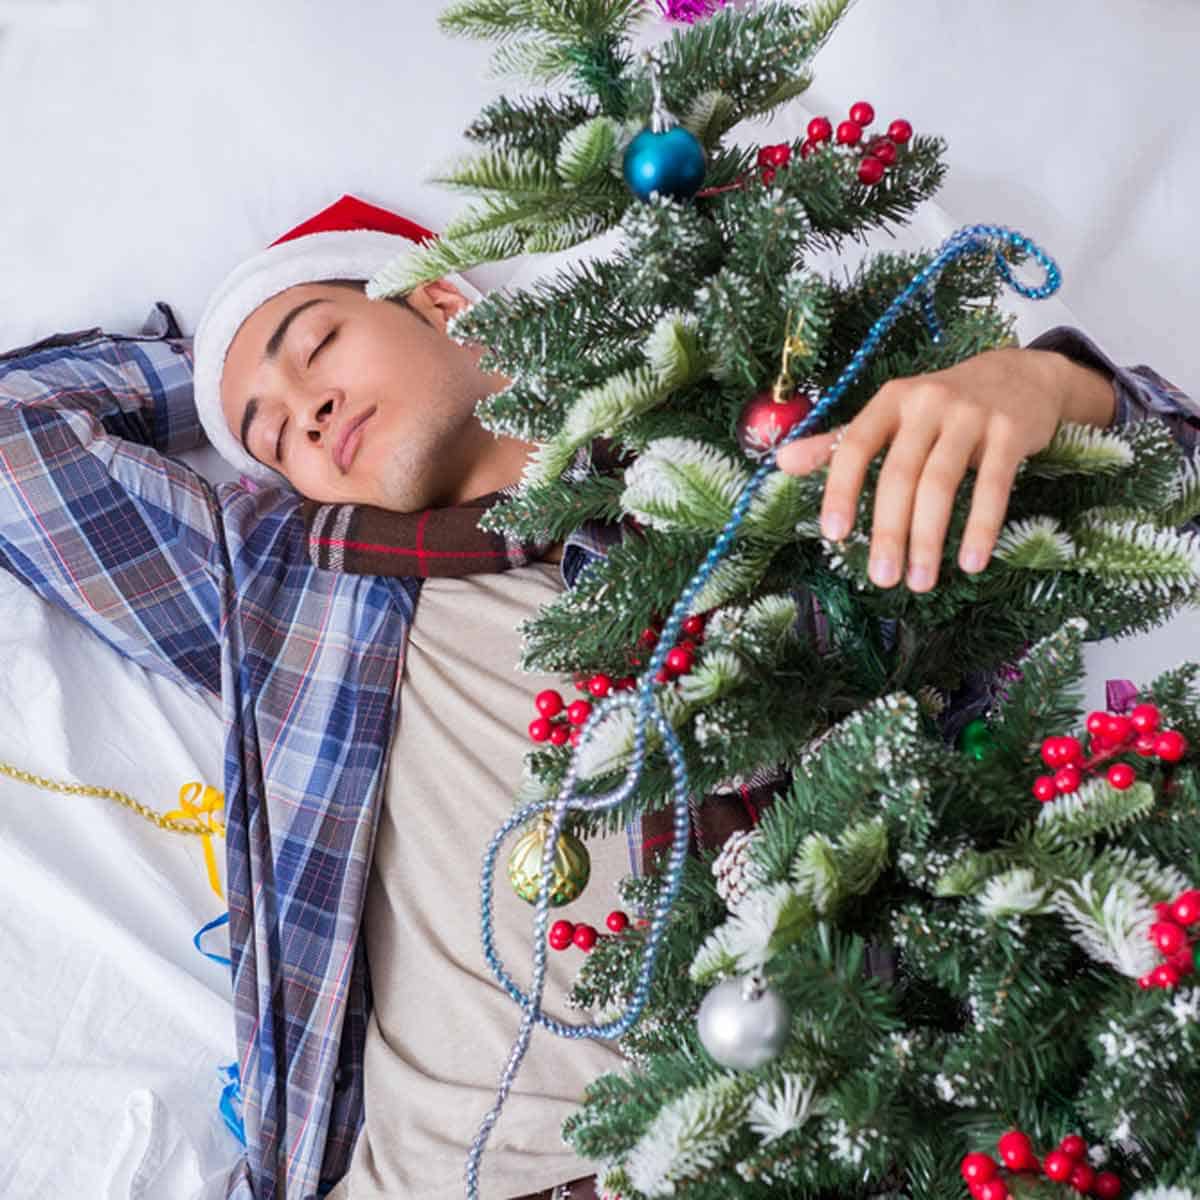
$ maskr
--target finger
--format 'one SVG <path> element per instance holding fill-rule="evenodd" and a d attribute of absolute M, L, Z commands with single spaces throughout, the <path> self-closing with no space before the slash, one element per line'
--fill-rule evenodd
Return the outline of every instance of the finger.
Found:
<path fill-rule="evenodd" d="M 906 582 L 911 591 L 924 592 L 934 587 L 937 581 L 946 533 L 959 487 L 974 454 L 982 439 L 982 432 L 977 424 L 947 423 L 929 455 L 917 484 L 909 540 L 909 563 Z"/>
<path fill-rule="evenodd" d="M 829 462 L 832 445 L 841 426 L 821 434 L 800 437 L 780 448 L 776 454 L 776 464 L 786 473 L 794 475 L 805 475 Z"/>
<path fill-rule="evenodd" d="M 1012 440 L 1006 437 L 992 436 L 986 442 L 973 490 L 972 501 L 959 552 L 959 565 L 966 573 L 979 572 L 987 565 L 1004 522 L 1013 485 L 1022 457 Z"/>
<path fill-rule="evenodd" d="M 930 450 L 940 432 L 940 425 L 933 421 L 915 421 L 901 429 L 887 454 L 879 474 L 874 505 L 873 528 L 868 574 L 877 586 L 890 587 L 897 583 L 902 572 L 916 487 Z"/>
<path fill-rule="evenodd" d="M 896 428 L 896 409 L 890 398 L 884 401 L 885 389 L 881 389 L 867 406 L 848 424 L 832 458 L 824 489 L 820 522 L 823 535 L 830 540 L 839 540 L 847 536 L 853 526 L 859 497 L 869 463 L 891 438 Z"/>

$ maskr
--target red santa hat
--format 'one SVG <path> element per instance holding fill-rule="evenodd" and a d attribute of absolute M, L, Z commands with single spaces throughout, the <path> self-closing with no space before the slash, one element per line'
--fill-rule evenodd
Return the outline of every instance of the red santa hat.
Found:
<path fill-rule="evenodd" d="M 275 240 L 268 248 L 240 264 L 225 279 L 210 298 L 198 324 L 193 341 L 195 403 L 206 437 L 222 457 L 255 483 L 291 486 L 284 476 L 255 460 L 242 446 L 226 420 L 220 401 L 220 384 L 227 352 L 241 324 L 263 303 L 291 286 L 340 278 L 369 280 L 413 245 L 438 236 L 423 227 L 396 214 L 348 194 Z M 482 294 L 461 276 L 452 273 L 444 276 L 474 303 Z"/>

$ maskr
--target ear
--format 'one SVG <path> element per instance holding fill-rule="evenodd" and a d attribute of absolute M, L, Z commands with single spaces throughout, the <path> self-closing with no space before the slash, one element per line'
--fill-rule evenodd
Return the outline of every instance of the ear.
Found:
<path fill-rule="evenodd" d="M 450 281 L 443 279 L 425 283 L 413 289 L 409 294 L 410 305 L 425 317 L 436 328 L 444 332 L 449 319 L 470 305 L 471 301 Z"/>

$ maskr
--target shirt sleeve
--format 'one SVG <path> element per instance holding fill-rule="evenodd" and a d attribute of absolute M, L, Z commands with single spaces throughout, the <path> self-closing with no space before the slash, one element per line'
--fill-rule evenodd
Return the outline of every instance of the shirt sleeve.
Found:
<path fill-rule="evenodd" d="M 228 573 L 220 512 L 211 483 L 170 455 L 202 444 L 204 439 L 193 402 L 190 339 L 180 338 L 166 305 L 159 305 L 140 335 L 119 335 L 96 329 L 56 335 L 0 356 L 0 565 L 49 602 L 75 615 L 124 656 L 192 690 L 220 697 L 219 638 L 222 590 Z"/>

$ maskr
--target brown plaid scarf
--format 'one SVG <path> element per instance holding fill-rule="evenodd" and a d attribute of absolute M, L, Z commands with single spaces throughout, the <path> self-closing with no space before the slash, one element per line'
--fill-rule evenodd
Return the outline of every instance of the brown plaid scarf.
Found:
<path fill-rule="evenodd" d="M 368 505 L 348 503 L 321 503 L 304 497 L 302 507 L 309 558 L 315 567 L 355 574 L 394 576 L 460 576 L 519 567 L 544 558 L 554 541 L 525 541 L 478 528 L 481 516 L 495 503 L 510 498 L 517 490 L 516 484 L 452 506 L 405 513 Z M 598 439 L 578 453 L 567 475 L 576 478 L 590 470 L 611 474 L 631 461 L 606 439 Z"/>

